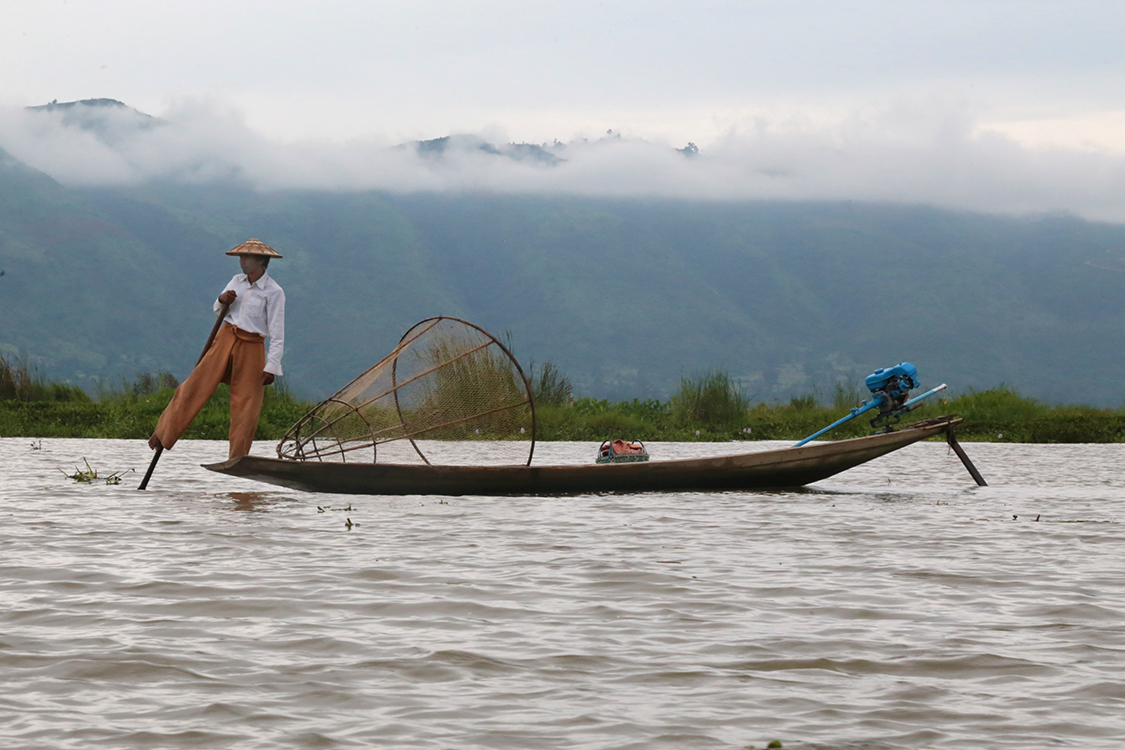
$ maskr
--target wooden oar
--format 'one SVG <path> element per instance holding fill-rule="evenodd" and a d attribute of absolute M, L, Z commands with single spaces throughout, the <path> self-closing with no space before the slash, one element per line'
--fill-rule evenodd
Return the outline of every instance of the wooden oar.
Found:
<path fill-rule="evenodd" d="M 201 362 L 203 358 L 212 345 L 217 334 L 230 307 L 230 303 L 224 303 L 221 307 L 218 316 L 197 362 L 197 366 Z"/>
<path fill-rule="evenodd" d="M 198 365 L 211 347 L 217 334 L 230 307 L 230 303 L 224 303 L 221 308 L 217 318 L 199 358 L 196 363 Z M 162 445 L 156 448 L 153 457 L 147 470 L 137 490 L 145 490 L 164 449 Z"/>

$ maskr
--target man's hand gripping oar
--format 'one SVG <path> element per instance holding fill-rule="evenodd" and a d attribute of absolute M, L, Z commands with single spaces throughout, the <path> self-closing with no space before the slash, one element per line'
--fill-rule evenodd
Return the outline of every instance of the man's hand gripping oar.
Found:
<path fill-rule="evenodd" d="M 197 363 L 201 361 L 211 347 L 231 304 L 236 296 L 234 290 L 227 290 L 218 299 L 222 306 Z M 148 468 L 137 490 L 145 490 L 164 448 L 157 436 L 153 434 L 150 438 L 148 444 L 155 452 Z"/>

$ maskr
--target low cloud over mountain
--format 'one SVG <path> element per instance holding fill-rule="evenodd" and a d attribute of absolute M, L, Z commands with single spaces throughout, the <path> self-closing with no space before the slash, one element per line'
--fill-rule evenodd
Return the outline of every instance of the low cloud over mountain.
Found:
<path fill-rule="evenodd" d="M 1067 212 L 1093 219 L 1125 221 L 1125 155 L 1078 149 L 1034 149 L 979 126 L 970 110 L 947 102 L 897 102 L 840 116 L 829 122 L 791 115 L 759 118 L 694 151 L 684 144 L 654 143 L 610 131 L 539 144 L 521 143 L 498 130 L 402 143 L 377 135 L 341 142 L 274 142 L 250 129 L 238 111 L 213 102 L 184 100 L 154 119 L 117 101 L 104 99 L 0 110 L 0 148 L 67 185 L 128 185 L 154 180 L 200 183 L 233 181 L 262 190 L 301 188 L 332 190 L 448 191 L 662 197 L 702 200 L 790 199 L 884 201 L 996 212 Z"/>

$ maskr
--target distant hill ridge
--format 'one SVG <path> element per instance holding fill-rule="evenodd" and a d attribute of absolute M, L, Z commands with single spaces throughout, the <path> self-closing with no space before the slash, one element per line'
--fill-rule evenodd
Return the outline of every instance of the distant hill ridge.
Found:
<path fill-rule="evenodd" d="M 511 143 L 499 147 L 478 136 L 472 135 L 457 135 L 413 142 L 400 145 L 399 149 L 411 145 L 420 156 L 442 157 L 451 148 L 461 150 L 473 150 L 496 156 L 504 156 L 519 161 L 534 161 L 551 167 L 565 161 L 544 146 L 525 143 Z"/>
<path fill-rule="evenodd" d="M 114 99 L 106 98 L 97 98 L 95 99 L 87 99 L 69 102 L 58 103 L 57 99 L 45 105 L 30 106 L 26 109 L 37 111 L 69 110 L 78 107 L 112 107 L 124 109 L 130 109 L 124 103 Z"/>
<path fill-rule="evenodd" d="M 151 116 L 114 99 L 106 98 L 97 98 L 61 103 L 56 100 L 44 105 L 30 106 L 25 109 L 39 114 L 60 116 L 63 126 L 76 127 L 93 133 L 103 141 L 111 145 L 118 143 L 129 136 L 131 131 L 145 130 L 166 124 L 164 120 Z"/>

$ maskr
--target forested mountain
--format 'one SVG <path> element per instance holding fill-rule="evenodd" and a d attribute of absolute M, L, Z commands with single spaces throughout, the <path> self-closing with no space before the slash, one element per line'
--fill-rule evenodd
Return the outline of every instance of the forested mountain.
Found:
<path fill-rule="evenodd" d="M 211 327 L 210 302 L 238 268 L 223 252 L 254 235 L 284 254 L 269 270 L 288 292 L 287 378 L 296 394 L 325 397 L 389 351 L 407 327 L 437 313 L 463 317 L 509 339 L 522 363 L 552 361 L 574 380 L 578 394 L 614 398 L 667 397 L 683 376 L 721 365 L 759 400 L 817 391 L 826 396 L 836 381 L 857 382 L 873 369 L 906 360 L 916 363 L 927 386 L 946 381 L 956 392 L 1005 384 L 1052 401 L 1119 405 L 1123 400 L 1125 226 L 1093 223 L 1064 216 L 1002 217 L 915 207 L 842 203 L 731 203 L 477 194 L 297 191 L 263 193 L 231 183 L 194 186 L 168 183 L 122 188 L 67 188 L 0 151 L 0 348 L 9 355 L 25 352 L 46 376 L 83 385 L 161 369 L 185 376 Z"/>

